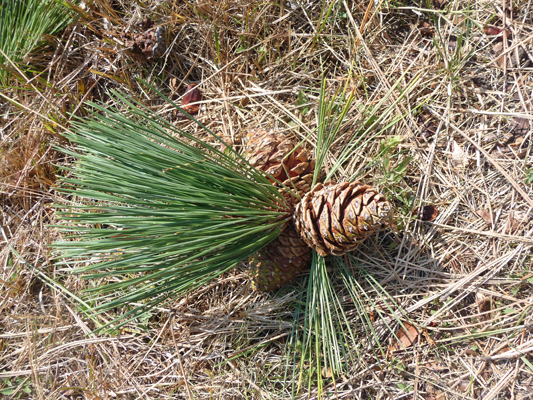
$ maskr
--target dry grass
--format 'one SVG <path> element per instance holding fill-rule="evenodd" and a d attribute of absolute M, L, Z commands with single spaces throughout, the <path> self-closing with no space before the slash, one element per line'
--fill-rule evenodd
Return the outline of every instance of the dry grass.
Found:
<path fill-rule="evenodd" d="M 64 144 L 59 133 L 69 125 L 70 113 L 83 116 L 85 100 L 109 101 L 105 91 L 118 88 L 150 105 L 185 129 L 204 135 L 197 126 L 177 116 L 165 102 L 149 96 L 136 77 L 145 79 L 178 100 L 189 83 L 199 83 L 204 99 L 198 119 L 233 146 L 239 147 L 245 131 L 258 127 L 280 130 L 313 144 L 321 77 L 324 72 L 329 94 L 346 84 L 356 98 L 325 168 L 330 167 L 349 138 L 363 124 L 370 110 L 386 97 L 381 113 L 396 99 L 400 99 L 374 133 L 398 117 L 405 117 L 354 151 L 353 160 L 339 174 L 339 179 L 359 172 L 359 179 L 381 185 L 398 209 L 398 231 L 384 231 L 355 252 L 355 256 L 407 312 L 418 340 L 402 349 L 387 330 L 380 333 L 387 355 L 373 354 L 367 344 L 359 364 L 333 382 L 325 370 L 326 391 L 331 398 L 480 399 L 527 399 L 533 392 L 533 297 L 532 238 L 533 189 L 525 183 L 531 163 L 533 1 L 486 2 L 479 0 L 428 1 L 422 8 L 413 2 L 288 2 L 283 6 L 268 2 L 141 2 L 96 0 L 86 7 L 84 16 L 28 61 L 44 72 L 29 79 L 20 79 L 3 92 L 1 107 L 1 183 L 3 244 L 0 257 L 0 388 L 7 398 L 61 399 L 242 398 L 289 398 L 291 390 L 281 384 L 287 361 L 283 356 L 295 302 L 290 290 L 271 295 L 258 295 L 249 289 L 245 265 L 134 325 L 127 325 L 118 336 L 95 335 L 95 323 L 83 315 L 65 291 L 47 285 L 43 275 L 55 279 L 73 294 L 92 284 L 55 266 L 48 245 L 59 236 L 49 225 L 55 222 L 49 203 L 67 201 L 55 193 L 57 166 L 70 164 L 53 146 Z M 120 45 L 122 31 L 139 33 L 139 22 L 147 17 L 164 27 L 168 48 L 162 58 L 145 62 Z M 421 222 L 412 210 L 431 204 L 440 211 L 435 221 Z M 384 168 L 379 145 L 394 135 L 400 144 L 389 152 L 390 168 Z M 497 55 L 493 50 L 500 39 L 486 34 L 485 25 L 510 28 Z M 363 332 L 347 295 L 340 293 L 355 331 Z M 395 174 L 394 167 L 407 157 L 413 157 L 404 174 Z M 304 386 L 296 397 L 316 398 L 318 391 Z M 377 298 L 375 306 L 387 313 L 386 305 Z"/>

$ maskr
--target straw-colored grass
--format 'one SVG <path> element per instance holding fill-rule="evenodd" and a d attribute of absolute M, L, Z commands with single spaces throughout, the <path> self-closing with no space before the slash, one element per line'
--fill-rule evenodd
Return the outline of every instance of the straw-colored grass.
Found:
<path fill-rule="evenodd" d="M 80 3 L 81 18 L 23 61 L 34 69 L 32 77 L 10 65 L 15 74 L 0 95 L 0 193 L 2 206 L 0 266 L 0 393 L 7 398 L 58 399 L 153 399 L 157 398 L 218 399 L 316 398 L 395 399 L 528 399 L 533 391 L 533 235 L 533 202 L 531 148 L 533 37 L 533 1 L 432 0 L 347 2 L 318 1 L 277 3 L 248 1 L 188 2 L 98 0 Z M 50 226 L 57 222 L 51 204 L 75 201 L 56 192 L 56 179 L 72 161 L 54 148 L 68 145 L 61 135 L 73 116 L 86 116 L 86 100 L 110 102 L 109 89 L 118 89 L 149 106 L 160 115 L 214 146 L 219 146 L 194 123 L 182 117 L 135 79 L 142 78 L 178 102 L 189 83 L 196 83 L 204 95 L 198 119 L 237 150 L 246 131 L 259 127 L 282 131 L 315 147 L 321 81 L 324 76 L 328 97 L 345 87 L 355 96 L 324 165 L 328 173 L 354 133 L 384 115 L 335 174 L 337 180 L 353 177 L 380 187 L 396 207 L 397 224 L 366 241 L 346 262 L 354 267 L 355 277 L 368 297 L 361 303 L 376 335 L 368 334 L 350 293 L 340 285 L 338 295 L 348 323 L 358 340 L 357 361 L 334 379 L 326 368 L 319 372 L 324 382 L 320 391 L 312 368 L 287 350 L 301 349 L 302 343 L 291 343 L 294 314 L 305 308 L 292 286 L 271 294 L 256 294 L 249 286 L 246 263 L 137 322 L 123 326 L 119 335 L 94 334 L 97 324 L 81 312 L 73 296 L 96 283 L 71 274 L 69 265 L 58 267 L 50 254 L 50 243 L 62 237 Z M 141 33 L 140 22 L 147 17 L 163 28 L 168 47 L 161 59 L 144 61 L 123 46 L 122 32 Z M 414 209 L 432 205 L 440 212 L 433 221 L 421 221 Z M 410 335 L 403 334 L 394 316 L 399 315 Z M 110 312 L 95 321 L 104 322 L 118 316 Z M 303 289 L 308 276 L 303 276 L 293 285 Z M 356 263 L 379 285 L 373 287 Z M 376 339 L 384 350 L 376 351 Z"/>

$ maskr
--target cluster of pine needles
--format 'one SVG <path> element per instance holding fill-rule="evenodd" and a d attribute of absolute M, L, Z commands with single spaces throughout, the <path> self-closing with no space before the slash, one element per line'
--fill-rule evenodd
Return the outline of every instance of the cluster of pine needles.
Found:
<path fill-rule="evenodd" d="M 533 3 L 526 1 L 437 0 L 395 1 L 184 2 L 111 0 L 73 1 L 11 0 L 0 4 L 0 192 L 2 207 L 0 265 L 0 394 L 10 399 L 290 398 L 527 399 L 533 391 L 533 303 L 531 122 Z M 291 214 L 277 188 L 241 156 L 246 132 L 261 128 L 283 133 L 313 153 L 322 180 L 359 181 L 376 186 L 394 206 L 394 223 L 367 239 L 359 248 L 341 257 L 314 257 L 310 267 L 294 283 L 271 293 L 256 293 L 250 287 L 247 258 L 276 238 Z M 146 57 L 127 45 L 126 37 L 141 37 L 147 21 L 162 29 L 166 50 L 159 58 Z M 191 116 L 181 107 L 186 88 L 193 82 L 203 95 L 198 115 Z"/>

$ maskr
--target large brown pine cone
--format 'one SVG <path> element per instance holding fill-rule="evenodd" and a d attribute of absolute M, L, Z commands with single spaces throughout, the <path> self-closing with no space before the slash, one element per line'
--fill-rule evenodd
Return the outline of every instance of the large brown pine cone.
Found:
<path fill-rule="evenodd" d="M 338 256 L 353 250 L 362 242 L 382 225 L 389 222 L 391 207 L 388 201 L 371 186 L 364 185 L 359 182 L 340 183 L 329 182 L 323 185 L 319 183 L 308 193 L 301 200 L 296 207 L 294 218 L 296 228 L 305 242 L 322 256 L 331 254 Z"/>
<path fill-rule="evenodd" d="M 278 238 L 250 257 L 250 276 L 252 288 L 257 291 L 271 291 L 282 287 L 291 282 L 296 276 L 300 274 L 310 261 L 312 256 L 312 251 L 304 241 L 299 236 L 292 223 L 288 228 L 283 231 Z"/>

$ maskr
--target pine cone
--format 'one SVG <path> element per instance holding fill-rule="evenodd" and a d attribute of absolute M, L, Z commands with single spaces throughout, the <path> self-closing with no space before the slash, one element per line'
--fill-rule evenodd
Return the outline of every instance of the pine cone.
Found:
<path fill-rule="evenodd" d="M 383 195 L 378 193 L 376 189 L 358 182 L 347 183 L 339 183 L 329 182 L 324 185 L 318 184 L 298 203 L 294 215 L 295 227 L 304 241 L 322 256 L 332 254 L 338 256 L 354 249 L 383 224 L 389 222 L 391 210 L 390 205 Z"/>
<path fill-rule="evenodd" d="M 252 165 L 258 169 L 266 172 L 271 175 L 274 179 L 269 178 L 271 182 L 278 186 L 284 186 L 287 188 L 281 188 L 281 192 L 287 200 L 294 205 L 299 201 L 294 199 L 289 190 L 295 190 L 301 197 L 310 190 L 315 166 L 315 162 L 306 150 L 300 147 L 295 148 L 295 143 L 281 133 L 273 133 L 261 129 L 249 131 L 245 139 L 245 145 L 244 156 L 248 161 Z"/>
<path fill-rule="evenodd" d="M 256 168 L 266 172 L 272 176 L 271 181 L 279 190 L 293 208 L 300 199 L 294 196 L 292 192 L 296 191 L 301 198 L 309 191 L 312 182 L 315 163 L 304 149 L 295 146 L 293 142 L 282 133 L 272 133 L 265 130 L 253 130 L 248 133 L 245 139 L 245 146 L 244 157 Z M 253 289 L 260 291 L 270 291 L 281 287 L 291 282 L 309 263 L 312 256 L 312 250 L 299 236 L 291 222 L 278 238 L 250 258 L 249 262 L 251 267 L 250 274 Z"/>
<path fill-rule="evenodd" d="M 282 287 L 291 282 L 296 276 L 300 274 L 310 261 L 312 256 L 312 251 L 308 246 L 299 236 L 295 229 L 293 223 L 281 233 L 279 237 L 252 256 L 249 261 L 251 268 L 250 273 L 252 288 L 257 291 L 271 291 Z"/>

